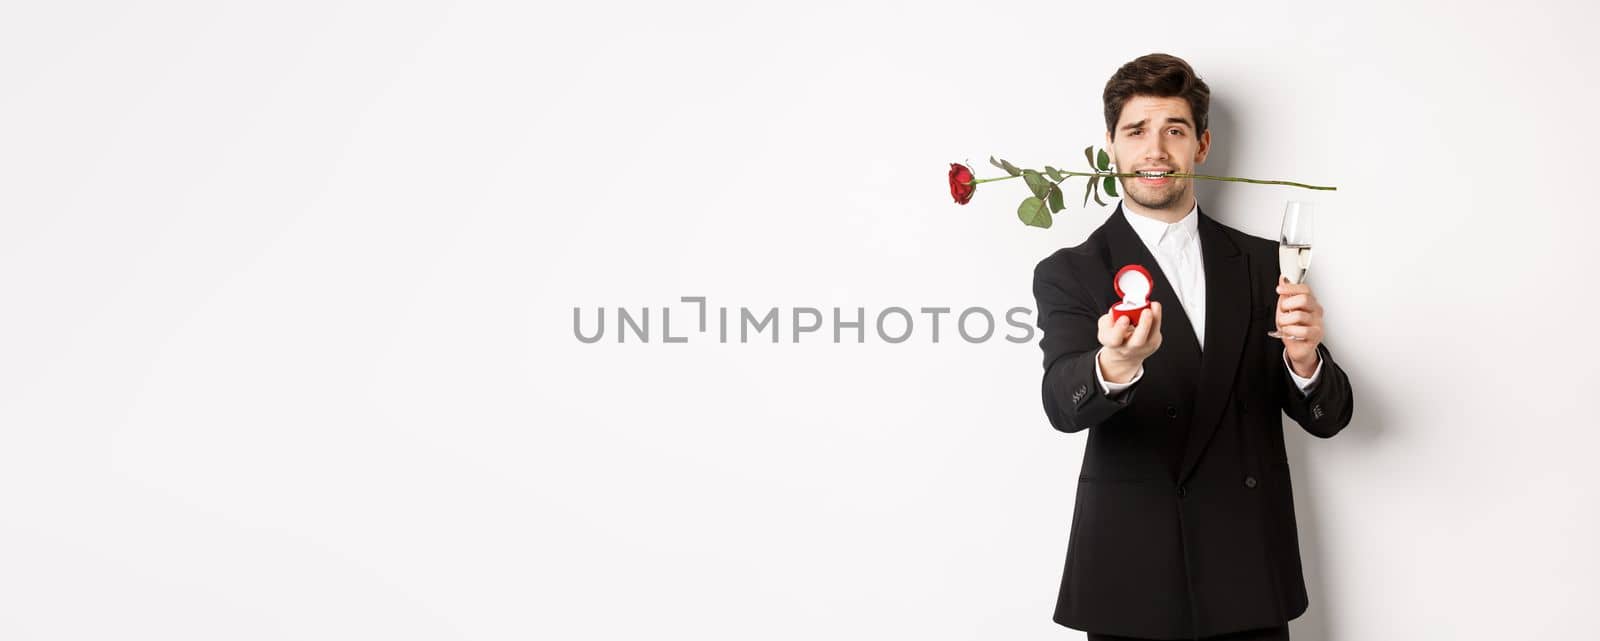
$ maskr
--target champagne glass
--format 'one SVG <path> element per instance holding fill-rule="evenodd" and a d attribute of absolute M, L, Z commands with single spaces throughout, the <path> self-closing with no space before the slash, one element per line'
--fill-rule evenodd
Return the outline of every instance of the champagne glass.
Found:
<path fill-rule="evenodd" d="M 1296 201 L 1287 201 L 1280 234 L 1279 259 L 1280 273 L 1293 284 L 1303 283 L 1311 261 L 1314 212 L 1314 203 Z M 1286 335 L 1275 329 L 1268 332 L 1269 336 L 1280 339 L 1286 337 L 1296 340 L 1305 340 L 1298 337 Z"/>

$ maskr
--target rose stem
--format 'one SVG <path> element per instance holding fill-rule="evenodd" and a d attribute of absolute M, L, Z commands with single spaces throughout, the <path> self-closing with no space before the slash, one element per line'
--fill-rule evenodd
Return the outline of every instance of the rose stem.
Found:
<path fill-rule="evenodd" d="M 1290 181 L 1262 180 L 1245 178 L 1178 173 L 1167 174 L 1172 177 L 1186 177 L 1225 181 L 1294 186 L 1309 189 L 1335 191 L 1337 187 L 1327 186 L 1319 186 Z M 1089 176 L 1099 178 L 1110 176 L 1119 177 L 1139 177 L 1139 173 L 1101 172 L 1093 173 L 1066 171 L 1058 172 L 1067 176 Z M 972 180 L 966 183 L 972 185 L 1020 177 L 1007 175 L 1002 177 Z"/>

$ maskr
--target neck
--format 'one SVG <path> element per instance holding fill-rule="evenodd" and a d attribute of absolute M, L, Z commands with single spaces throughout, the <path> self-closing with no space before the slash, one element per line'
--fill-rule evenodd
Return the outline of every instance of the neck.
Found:
<path fill-rule="evenodd" d="M 1184 204 L 1178 207 L 1171 207 L 1163 209 L 1149 209 L 1139 205 L 1129 198 L 1124 198 L 1122 202 L 1124 207 L 1135 214 L 1170 224 L 1175 223 L 1183 219 L 1189 212 L 1195 208 L 1195 198 L 1191 193 L 1178 201 Z"/>

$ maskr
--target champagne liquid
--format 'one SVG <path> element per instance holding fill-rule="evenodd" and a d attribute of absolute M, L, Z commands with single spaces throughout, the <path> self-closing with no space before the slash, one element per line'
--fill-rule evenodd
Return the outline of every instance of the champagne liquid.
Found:
<path fill-rule="evenodd" d="M 1280 273 L 1296 284 L 1302 283 L 1311 261 L 1312 249 L 1311 245 L 1296 245 L 1280 244 L 1279 253 Z"/>

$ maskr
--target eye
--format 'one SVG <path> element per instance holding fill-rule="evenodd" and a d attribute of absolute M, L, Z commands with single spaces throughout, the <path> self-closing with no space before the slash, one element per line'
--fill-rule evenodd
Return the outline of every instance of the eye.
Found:
<path fill-rule="evenodd" d="M 1183 131 L 1178 128 L 1175 128 L 1168 130 L 1176 135 L 1182 135 Z"/>

